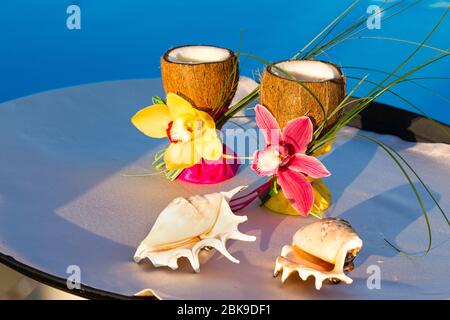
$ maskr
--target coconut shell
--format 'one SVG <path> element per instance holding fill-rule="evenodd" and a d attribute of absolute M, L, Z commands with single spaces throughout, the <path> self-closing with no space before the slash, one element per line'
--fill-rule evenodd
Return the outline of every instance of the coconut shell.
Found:
<path fill-rule="evenodd" d="M 289 120 L 305 115 L 310 117 L 315 129 L 326 120 L 326 116 L 319 104 L 305 88 L 295 80 L 286 79 L 272 72 L 272 67 L 268 66 L 261 77 L 260 98 L 261 103 L 271 111 L 281 127 L 285 126 Z M 302 81 L 302 84 L 313 92 L 322 104 L 326 114 L 332 113 L 345 97 L 345 88 L 346 84 L 345 79 L 339 67 L 335 66 L 341 75 L 336 79 L 321 81 Z M 340 112 L 331 119 L 327 121 L 324 132 L 334 124 L 338 120 L 342 113 Z"/>
<path fill-rule="evenodd" d="M 196 108 L 213 114 L 213 109 L 215 110 L 214 115 L 216 115 L 226 107 L 228 107 L 236 91 L 239 79 L 239 69 L 236 55 L 232 51 L 228 49 L 230 56 L 224 61 L 201 63 L 174 62 L 169 60 L 168 56 L 171 51 L 181 47 L 177 47 L 166 52 L 161 59 L 161 69 L 163 86 L 166 94 L 170 92 L 181 96 L 192 103 Z"/>

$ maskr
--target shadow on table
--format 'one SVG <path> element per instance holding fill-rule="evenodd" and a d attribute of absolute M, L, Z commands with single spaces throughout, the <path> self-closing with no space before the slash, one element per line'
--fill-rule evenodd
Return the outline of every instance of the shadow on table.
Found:
<path fill-rule="evenodd" d="M 421 239 L 414 238 L 414 241 L 401 241 L 404 243 L 396 243 L 397 236 L 405 230 L 410 225 L 423 216 L 419 203 L 415 199 L 411 186 L 408 183 L 381 193 L 342 213 L 339 217 L 348 220 L 363 239 L 365 248 L 357 257 L 361 264 L 371 255 L 387 257 L 392 257 L 398 255 L 398 252 L 387 243 L 384 239 L 386 239 L 401 249 L 409 253 L 417 253 L 422 251 L 426 248 L 428 236 L 425 219 L 423 222 L 423 233 Z M 422 194 L 422 198 L 427 214 L 436 207 L 430 198 L 426 197 Z M 439 201 L 440 195 L 433 192 L 433 196 Z M 414 186 L 419 190 L 421 187 L 417 182 Z"/>
<path fill-rule="evenodd" d="M 9 152 L 0 154 L 1 176 L 6 181 L 0 188 L 0 218 L 0 230 L 2 243 L 14 257 L 46 272 L 65 277 L 67 267 L 72 264 L 80 266 L 82 271 L 82 282 L 102 287 L 120 286 L 109 282 L 114 281 L 118 266 L 123 267 L 123 263 L 130 263 L 134 271 L 142 268 L 131 261 L 135 248 L 97 235 L 83 228 L 83 223 L 89 223 L 89 217 L 79 217 L 81 227 L 59 216 L 57 211 L 103 181 L 149 152 L 155 145 L 130 125 L 129 118 L 140 108 L 150 103 L 150 92 L 156 94 L 162 91 L 160 84 L 153 91 L 149 81 L 131 81 L 127 84 L 111 83 L 55 91 L 19 100 L 6 106 L 12 116 L 2 123 L 8 127 L 0 128 L 0 142 Z M 336 202 L 341 197 L 345 190 L 364 170 L 376 152 L 377 146 L 369 143 L 361 144 L 362 150 L 356 156 L 349 152 L 357 141 L 350 140 L 333 151 L 324 161 L 331 172 L 336 172 L 329 180 Z M 404 195 L 408 187 L 402 186 L 399 190 L 395 189 L 371 199 L 344 213 L 342 217 L 351 220 L 357 229 L 374 224 L 376 217 L 390 226 L 393 216 L 382 218 L 376 207 L 380 202 L 395 205 L 395 198 L 411 199 L 411 194 Z M 276 226 L 286 218 L 273 214 L 273 224 L 256 225 L 252 229 L 261 229 L 261 249 L 266 251 Z M 392 239 L 421 214 L 416 210 L 405 219 L 398 216 L 393 228 L 384 228 L 387 239 Z M 110 227 L 108 221 L 99 221 L 106 228 Z M 105 274 L 100 278 L 95 272 L 101 271 Z M 105 202 L 92 205 L 106 206 Z M 18 112 L 30 109 L 34 112 Z M 93 108 L 83 108 L 86 104 Z"/>
<path fill-rule="evenodd" d="M 324 181 L 332 192 L 333 202 L 334 203 L 338 202 L 348 186 L 350 186 L 353 182 L 363 171 L 367 167 L 379 148 L 374 143 L 362 143 L 362 141 L 357 139 L 351 139 L 337 146 L 335 144 L 332 151 L 322 159 L 323 162 L 332 175 L 324 180 Z"/>
<path fill-rule="evenodd" d="M 335 145 L 332 151 L 322 159 L 323 162 L 333 175 L 325 180 L 326 183 L 329 187 L 333 194 L 333 202 L 337 202 L 345 191 L 367 166 L 377 151 L 377 145 L 369 143 L 363 143 L 359 140 L 351 139 L 339 145 Z M 245 233 L 256 229 L 259 233 L 260 250 L 265 251 L 269 248 L 270 241 L 277 228 L 286 219 L 305 219 L 302 217 L 296 217 L 278 214 L 271 212 L 266 208 L 262 213 L 259 207 L 260 202 L 257 200 L 246 208 L 246 213 L 251 221 L 251 224 L 243 224 L 240 228 Z M 249 187 L 250 190 L 266 181 L 265 177 L 253 185 Z M 253 215 L 260 215 L 265 214 L 264 219 L 252 218 Z M 359 151 L 356 156 L 353 152 L 355 149 Z M 244 170 L 245 166 L 239 169 Z"/>
<path fill-rule="evenodd" d="M 59 216 L 58 210 L 80 197 L 94 187 L 153 150 L 156 144 L 133 128 L 129 119 L 138 109 L 152 102 L 148 87 L 153 82 L 145 80 L 138 80 L 123 83 L 115 82 L 77 87 L 53 91 L 17 100 L 10 104 L 3 104 L 1 111 L 9 118 L 0 125 L 0 145 L 8 151 L 0 153 L 1 174 L 0 195 L 0 230 L 2 246 L 17 260 L 38 268 L 42 271 L 64 278 L 70 274 L 65 273 L 69 264 L 81 267 L 81 282 L 101 286 L 101 280 L 93 270 L 113 275 L 118 264 L 128 262 L 133 265 L 132 258 L 135 248 L 98 235 L 85 229 L 82 223 L 78 225 Z M 106 220 L 98 223 L 108 228 L 113 224 Z M 150 93 L 160 93 L 162 89 L 158 81 L 157 87 Z M 105 203 L 95 202 L 93 206 L 105 207 Z M 90 223 L 90 217 L 86 216 L 84 221 Z"/>
<path fill-rule="evenodd" d="M 426 250 L 428 235 L 425 221 L 423 221 L 423 233 L 421 239 L 414 239 L 414 241 L 403 241 L 395 243 L 397 236 L 423 215 L 419 204 L 409 183 L 402 185 L 376 195 L 340 214 L 339 217 L 348 220 L 360 234 L 364 236 L 365 244 L 366 250 L 362 251 L 358 258 L 365 262 L 369 254 L 390 257 L 396 256 L 398 252 L 384 241 L 385 238 L 407 252 L 414 253 Z M 368 165 L 379 149 L 378 145 L 370 142 L 357 139 L 351 139 L 335 147 L 332 152 L 323 159 L 324 164 L 334 174 L 325 180 L 333 194 L 333 203 L 339 202 L 348 187 L 358 178 Z M 436 206 L 418 181 L 414 185 L 421 197 L 427 212 L 433 210 Z M 441 196 L 431 190 L 438 203 Z M 399 168 L 398 175 L 402 178 L 402 173 Z"/>
<path fill-rule="evenodd" d="M 273 280 L 277 282 L 275 285 L 285 291 L 289 291 L 289 296 L 304 300 L 305 299 L 325 300 L 332 299 L 391 299 L 408 298 L 404 296 L 405 292 L 417 292 L 418 288 L 415 286 L 397 281 L 393 281 L 382 279 L 380 289 L 374 289 L 370 290 L 367 286 L 367 278 L 357 278 L 353 277 L 353 283 L 349 285 L 343 283 L 335 284 L 325 281 L 320 291 L 315 289 L 315 280 L 313 277 L 309 277 L 306 281 L 301 280 L 299 276 L 296 274 L 289 277 L 283 285 L 281 282 L 280 276 Z"/>

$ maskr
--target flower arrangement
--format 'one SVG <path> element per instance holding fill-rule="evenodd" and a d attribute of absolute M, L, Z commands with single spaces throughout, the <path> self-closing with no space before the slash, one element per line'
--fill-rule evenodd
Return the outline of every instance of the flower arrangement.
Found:
<path fill-rule="evenodd" d="M 392 88 L 401 82 L 410 80 L 410 76 L 450 54 L 448 50 L 431 47 L 425 44 L 446 16 L 447 10 L 422 42 L 410 42 L 417 47 L 391 72 L 387 72 L 382 80 L 377 82 L 370 80 L 368 75 L 361 78 L 344 75 L 339 66 L 316 59 L 321 54 L 343 42 L 354 39 L 367 28 L 365 24 L 367 17 L 359 19 L 332 37 L 334 31 L 359 1 L 355 1 L 290 59 L 277 62 L 269 62 L 255 55 L 240 52 L 236 55 L 229 49 L 207 46 L 185 46 L 172 49 L 165 53 L 161 60 L 163 85 L 166 92 L 166 101 L 158 97 L 154 97 L 154 105 L 138 111 L 131 121 L 144 134 L 154 138 L 168 138 L 169 146 L 155 156 L 154 164 L 158 169 L 165 168 L 167 178 L 171 180 L 177 179 L 197 183 L 217 183 L 235 176 L 238 164 L 223 160 L 234 157 L 222 143 L 217 133 L 229 120 L 259 98 L 260 102 L 255 108 L 256 122 L 264 137 L 265 147 L 258 150 L 252 158 L 251 168 L 259 175 L 270 179 L 246 194 L 230 201 L 236 210 L 242 209 L 259 197 L 267 208 L 280 213 L 306 216 L 311 214 L 321 218 L 331 202 L 331 194 L 322 179 L 331 174 L 317 158 L 331 150 L 333 142 L 339 138 L 349 136 L 340 134 L 340 130 L 384 93 L 393 93 Z M 266 65 L 258 87 L 230 108 L 230 102 L 236 91 L 239 75 L 238 61 L 241 55 L 256 59 Z M 374 138 L 358 134 L 357 137 L 376 143 L 393 159 L 410 184 L 426 219 L 429 233 L 428 252 L 431 247 L 431 230 L 422 200 L 411 180 L 411 175 L 416 176 L 450 226 L 449 220 L 426 185 L 404 158 L 390 147 Z M 405 66 L 423 47 L 438 51 L 437 55 L 405 71 Z M 381 13 L 396 11 L 385 17 L 385 21 L 408 9 L 413 5 L 402 6 L 399 1 L 382 8 Z M 373 87 L 358 98 L 353 97 L 363 83 Z M 346 78 L 357 79 L 358 83 L 346 94 Z M 421 113 L 420 109 L 406 99 L 400 97 Z M 405 42 L 399 38 L 390 40 Z"/>
<path fill-rule="evenodd" d="M 262 176 L 269 176 L 273 180 L 272 184 L 279 184 L 285 196 L 294 209 L 302 215 L 307 215 L 312 211 L 314 200 L 314 195 L 311 183 L 307 178 L 317 179 L 329 176 L 330 172 L 325 167 L 317 158 L 305 154 L 308 146 L 312 139 L 313 127 L 310 118 L 305 116 L 290 120 L 282 131 L 276 120 L 270 112 L 263 105 L 257 105 L 255 109 L 257 126 L 263 131 L 266 145 L 265 149 L 256 151 L 251 168 L 258 174 Z M 278 193 L 278 188 L 275 187 L 273 192 Z"/>
<path fill-rule="evenodd" d="M 209 114 L 203 111 L 195 109 L 190 103 L 181 97 L 172 93 L 168 93 L 167 98 L 167 103 L 161 103 L 142 109 L 133 116 L 132 123 L 143 133 L 152 138 L 168 138 L 170 142 L 169 147 L 164 151 L 163 158 L 167 169 L 174 170 L 188 168 L 200 162 L 201 158 L 208 160 L 218 160 L 222 155 L 222 144 L 216 133 L 214 120 Z"/>
<path fill-rule="evenodd" d="M 178 179 L 189 182 L 205 184 L 222 182 L 234 176 L 238 168 L 238 163 L 229 163 L 222 157 L 227 148 L 223 146 L 215 129 L 220 129 L 220 124 L 227 109 L 236 91 L 239 77 L 238 58 L 231 50 L 212 46 L 181 46 L 168 51 L 162 56 L 161 63 L 163 85 L 167 94 L 166 101 L 159 97 L 153 97 L 153 105 L 139 111 L 132 117 L 132 123 L 142 132 L 151 138 L 168 138 L 169 146 L 164 150 L 156 155 L 153 163 L 158 169 L 165 168 L 166 177 L 170 180 Z"/>

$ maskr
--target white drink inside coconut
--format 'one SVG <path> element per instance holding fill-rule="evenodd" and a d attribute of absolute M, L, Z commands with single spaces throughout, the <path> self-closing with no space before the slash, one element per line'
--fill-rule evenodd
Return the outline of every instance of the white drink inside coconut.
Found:
<path fill-rule="evenodd" d="M 271 111 L 282 127 L 286 125 L 289 120 L 302 116 L 309 116 L 315 127 L 320 125 L 326 121 L 327 128 L 336 122 L 340 115 L 339 113 L 329 119 L 328 117 L 342 101 L 345 96 L 345 79 L 338 67 L 330 63 L 314 60 L 294 60 L 290 61 L 282 61 L 266 68 L 261 81 L 261 103 Z M 321 102 L 322 108 L 320 105 L 311 93 Z"/>

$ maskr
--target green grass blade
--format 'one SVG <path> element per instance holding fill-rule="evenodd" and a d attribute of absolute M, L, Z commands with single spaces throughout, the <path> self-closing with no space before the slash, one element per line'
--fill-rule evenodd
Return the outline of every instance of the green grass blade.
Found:
<path fill-rule="evenodd" d="M 363 77 L 358 83 L 352 90 L 343 100 L 332 112 L 329 116 L 328 115 L 327 121 L 331 120 L 334 115 L 341 111 L 344 107 L 348 105 L 350 103 L 348 101 L 357 90 L 367 78 L 368 76 Z M 318 138 L 320 135 L 324 127 L 326 122 L 323 122 L 314 132 L 314 138 Z"/>
<path fill-rule="evenodd" d="M 386 91 L 388 92 L 406 103 L 410 106 L 420 114 L 432 122 L 434 126 L 443 132 L 445 135 L 450 136 L 450 130 L 445 127 L 444 127 L 438 122 L 432 118 L 419 107 L 415 104 L 409 100 L 405 98 L 399 94 L 390 89 Z M 379 86 L 379 84 L 371 81 L 370 80 L 366 80 L 366 82 L 375 86 Z M 361 78 L 352 76 L 347 76 L 347 78 L 352 79 L 361 80 Z"/>
<path fill-rule="evenodd" d="M 291 73 L 283 69 L 276 66 L 260 57 L 253 54 L 247 53 L 242 53 L 242 55 L 255 59 L 281 72 L 290 78 L 290 80 L 291 80 L 295 82 L 304 88 L 312 97 L 318 104 L 321 109 L 323 114 L 326 119 L 327 117 L 327 113 L 322 103 L 318 98 L 314 92 L 309 88 L 301 81 L 296 79 Z"/>
<path fill-rule="evenodd" d="M 387 145 L 386 145 L 391 151 L 395 153 L 410 170 L 416 177 L 419 181 L 428 194 L 439 210 L 446 221 L 448 226 L 450 226 L 450 222 L 449 219 L 444 211 L 428 187 L 417 173 L 405 159 L 395 150 L 391 147 Z"/>
<path fill-rule="evenodd" d="M 367 29 L 367 26 L 364 27 L 358 30 L 354 31 L 356 29 L 364 23 L 370 16 L 364 19 L 361 23 L 356 24 L 342 35 L 336 38 L 325 46 L 326 48 L 312 53 L 312 56 L 316 56 L 319 51 L 325 51 L 329 50 L 353 37 L 358 34 L 359 34 Z M 402 8 L 388 16 L 383 18 L 383 21 L 387 21 L 399 14 L 407 10 L 421 2 L 423 0 L 416 0 L 414 2 L 403 8 Z M 394 4 L 387 8 L 380 11 L 380 14 L 403 2 L 404 1 Z"/>
<path fill-rule="evenodd" d="M 426 86 L 425 86 L 418 82 L 418 80 L 450 80 L 450 77 L 419 77 L 415 78 L 407 78 L 399 82 L 400 83 L 405 82 L 409 82 L 429 92 L 440 99 L 450 104 L 450 99 L 442 95 L 436 91 Z M 353 69 L 358 70 L 371 71 L 388 75 L 390 73 L 376 68 L 352 66 L 341 66 L 342 69 Z M 395 75 L 394 75 L 394 77 L 399 77 Z"/>
<path fill-rule="evenodd" d="M 217 107 L 219 103 L 223 100 L 227 100 L 231 98 L 230 95 L 232 91 L 231 89 L 229 95 L 223 99 L 224 92 L 232 80 L 236 75 L 237 71 L 238 73 L 238 68 L 239 60 L 242 48 L 243 40 L 243 33 L 241 29 L 240 36 L 238 50 L 236 56 L 236 61 L 233 66 L 233 68 L 231 72 L 228 76 L 225 82 L 224 86 L 222 86 L 219 96 L 218 96 L 214 105 L 212 115 L 214 119 L 216 114 L 216 113 L 221 110 L 217 110 Z"/>
<path fill-rule="evenodd" d="M 428 241 L 427 248 L 422 255 L 426 255 L 431 249 L 432 245 L 432 233 L 431 226 L 428 215 L 421 197 L 413 183 L 409 175 L 403 166 L 390 150 L 388 146 L 382 142 L 374 138 L 363 135 L 357 134 L 354 136 L 366 139 L 375 143 L 381 147 L 392 159 L 397 165 L 407 180 L 420 206 L 423 215 L 425 219 L 428 233 Z M 416 255 L 414 254 L 409 254 L 399 248 L 390 242 L 386 238 L 385 241 L 398 251 L 407 255 Z"/>
<path fill-rule="evenodd" d="M 367 95 L 367 100 L 352 109 L 346 114 L 334 125 L 332 129 L 320 138 L 326 138 L 331 135 L 335 134 L 357 115 L 360 112 L 367 107 L 370 103 L 376 99 L 389 89 L 400 81 L 408 77 L 412 74 L 439 60 L 444 58 L 448 56 L 447 54 L 438 54 L 437 56 L 425 61 L 399 77 L 388 85 L 377 91 L 372 95 Z"/>
<path fill-rule="evenodd" d="M 324 52 L 328 50 L 345 41 L 345 37 L 351 34 L 350 36 L 354 36 L 354 35 L 358 34 L 367 29 L 367 26 L 360 29 L 354 32 L 357 28 L 366 23 L 367 19 L 378 13 L 375 13 L 367 17 L 365 16 L 358 21 L 337 35 L 326 43 L 318 47 L 313 48 L 308 54 L 308 57 L 315 57 L 318 52 Z M 421 0 L 417 0 L 405 8 L 402 8 L 387 17 L 383 18 L 383 21 L 386 21 L 399 14 L 407 10 L 413 6 L 421 2 Z M 387 12 L 394 7 L 399 5 L 405 1 L 403 0 L 398 2 L 397 2 L 382 10 L 379 13 Z"/>
<path fill-rule="evenodd" d="M 351 37 L 346 40 L 366 39 L 381 40 L 389 41 L 393 41 L 410 44 L 417 46 L 421 45 L 420 44 L 419 42 L 412 41 L 399 38 L 386 37 L 378 36 L 361 36 L 357 37 Z M 450 51 L 436 47 L 424 44 L 423 47 L 429 49 L 442 53 L 450 53 Z"/>
<path fill-rule="evenodd" d="M 222 115 L 220 119 L 219 118 L 216 123 L 216 127 L 219 131 L 220 130 L 226 122 L 236 114 L 236 113 L 245 108 L 251 103 L 259 97 L 259 87 L 255 89 L 249 94 L 229 109 Z"/>
<path fill-rule="evenodd" d="M 298 52 L 291 58 L 293 59 L 297 59 L 297 57 L 301 54 L 318 39 L 328 31 L 332 31 L 333 28 L 338 25 L 349 12 L 351 12 L 356 5 L 360 0 L 356 0 L 341 13 L 331 22 L 323 29 L 309 42 Z M 325 37 L 329 34 L 326 34 L 325 36 Z"/>
<path fill-rule="evenodd" d="M 438 21 L 422 42 L 413 51 L 397 68 L 380 83 L 380 85 L 382 85 L 386 82 L 395 74 L 407 64 L 415 55 L 425 44 L 430 38 L 434 33 L 445 18 L 447 14 L 449 9 L 447 8 Z"/>

